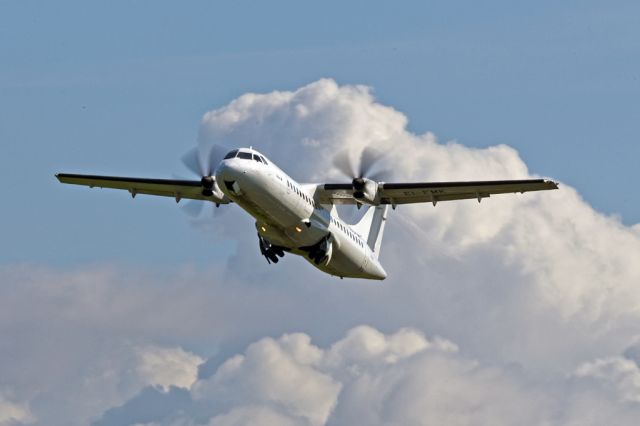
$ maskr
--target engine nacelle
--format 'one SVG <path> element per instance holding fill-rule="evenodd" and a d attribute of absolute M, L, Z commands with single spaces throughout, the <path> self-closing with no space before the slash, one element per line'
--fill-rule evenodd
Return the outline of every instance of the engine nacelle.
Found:
<path fill-rule="evenodd" d="M 332 256 L 333 246 L 333 238 L 329 234 L 309 250 L 309 259 L 313 261 L 317 265 L 321 265 L 325 266 L 329 264 Z"/>
<path fill-rule="evenodd" d="M 212 190 L 212 194 L 214 198 L 228 203 L 230 201 L 228 197 L 223 193 L 219 186 L 217 182 L 214 183 Z"/>
<path fill-rule="evenodd" d="M 353 190 L 353 195 L 355 199 L 364 204 L 374 205 L 379 205 L 380 201 L 378 193 L 378 185 L 375 181 L 365 178 L 354 178 L 352 182 Z"/>
<path fill-rule="evenodd" d="M 210 197 L 217 204 L 228 204 L 230 200 L 221 190 L 216 180 L 209 176 L 201 178 L 202 188 L 202 195 L 206 197 Z"/>
<path fill-rule="evenodd" d="M 324 266 L 328 265 L 331 260 L 333 247 L 333 243 L 330 239 L 328 242 L 328 243 L 324 258 L 322 262 L 322 263 Z"/>

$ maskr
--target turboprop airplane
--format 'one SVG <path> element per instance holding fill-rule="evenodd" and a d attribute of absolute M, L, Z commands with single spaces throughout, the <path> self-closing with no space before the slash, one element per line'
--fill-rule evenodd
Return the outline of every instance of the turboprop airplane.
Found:
<path fill-rule="evenodd" d="M 320 270 L 333 276 L 381 280 L 388 276 L 378 259 L 389 206 L 413 203 L 431 203 L 435 206 L 439 202 L 467 199 L 481 200 L 496 194 L 558 189 L 556 182 L 543 179 L 455 182 L 393 183 L 379 181 L 374 174 L 367 175 L 377 159 L 374 150 L 365 147 L 361 155 L 359 170 L 355 170 L 347 157 L 336 157 L 333 165 L 352 178 L 348 183 L 298 183 L 257 150 L 250 148 L 233 149 L 229 152 L 215 145 L 207 156 L 201 156 L 196 148 L 183 158 L 184 164 L 200 176 L 199 180 L 156 179 L 87 175 L 59 173 L 55 176 L 61 183 L 126 190 L 134 197 L 139 194 L 173 197 L 178 202 L 183 199 L 201 200 L 215 203 L 217 207 L 234 202 L 256 219 L 256 226 L 260 251 L 269 263 L 275 263 L 287 253 L 300 255 Z M 340 219 L 336 210 L 338 203 L 369 207 L 358 223 L 351 225 Z"/>

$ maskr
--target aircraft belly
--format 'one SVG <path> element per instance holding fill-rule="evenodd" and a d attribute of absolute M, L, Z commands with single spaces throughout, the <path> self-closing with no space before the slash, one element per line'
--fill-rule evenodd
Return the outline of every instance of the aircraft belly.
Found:
<path fill-rule="evenodd" d="M 295 213 L 286 207 L 286 203 L 283 203 L 283 191 L 279 191 L 276 185 L 270 185 L 268 179 L 262 180 L 258 178 L 250 178 L 245 176 L 243 179 L 238 179 L 238 183 L 241 190 L 241 194 L 230 194 L 232 199 L 240 206 L 255 218 L 266 222 L 271 225 L 284 226 L 297 220 Z"/>
<path fill-rule="evenodd" d="M 330 261 L 328 265 L 316 265 L 312 262 L 309 262 L 319 269 L 332 275 L 341 277 L 358 278 L 366 277 L 363 273 L 363 266 L 365 255 L 363 251 L 349 240 L 342 238 L 341 241 L 335 242 L 333 253 Z"/>
<path fill-rule="evenodd" d="M 275 244 L 290 248 L 304 247 L 315 244 L 327 234 L 326 228 L 318 227 L 316 221 L 310 221 L 308 227 L 303 221 L 307 219 L 310 212 L 306 212 L 297 195 L 287 192 L 279 183 L 272 179 L 249 178 L 245 176 L 242 180 L 238 179 L 238 183 L 241 190 L 241 194 L 232 194 L 235 202 L 257 220 L 258 229 L 261 234 Z M 261 232 L 261 226 L 268 230 Z"/>

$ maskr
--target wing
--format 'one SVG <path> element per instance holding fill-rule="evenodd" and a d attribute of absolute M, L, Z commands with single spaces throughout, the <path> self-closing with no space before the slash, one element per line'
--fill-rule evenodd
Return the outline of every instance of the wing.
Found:
<path fill-rule="evenodd" d="M 476 181 L 458 182 L 393 183 L 382 183 L 378 185 L 378 195 L 380 204 L 404 204 L 430 202 L 435 205 L 437 202 L 467 199 L 480 199 L 489 197 L 493 194 L 514 193 L 521 193 L 534 191 L 558 189 L 557 183 L 543 179 L 524 180 Z M 324 184 L 318 185 L 316 190 L 320 203 L 327 204 L 353 204 L 357 202 L 353 195 L 353 185 L 349 184 Z"/>
<path fill-rule="evenodd" d="M 143 194 L 176 198 L 177 202 L 181 199 L 190 199 L 211 201 L 217 203 L 227 204 L 229 201 L 226 197 L 206 196 L 202 194 L 203 187 L 200 181 L 196 180 L 180 180 L 139 178 L 70 174 L 61 173 L 56 175 L 57 179 L 62 183 L 102 188 L 109 188 L 126 190 L 134 197 L 138 194 Z"/>

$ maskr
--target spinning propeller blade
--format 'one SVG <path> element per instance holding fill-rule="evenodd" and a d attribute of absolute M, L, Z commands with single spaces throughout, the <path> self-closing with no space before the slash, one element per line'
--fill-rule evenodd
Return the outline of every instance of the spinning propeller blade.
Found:
<path fill-rule="evenodd" d="M 353 180 L 365 178 L 376 181 L 386 178 L 390 175 L 390 170 L 382 170 L 371 173 L 371 172 L 374 167 L 381 159 L 384 155 L 381 151 L 368 145 L 361 152 L 357 168 L 355 168 L 346 150 L 339 152 L 333 159 L 333 165 L 342 173 Z"/>
<path fill-rule="evenodd" d="M 224 156 L 228 150 L 224 147 L 216 144 L 211 147 L 206 155 L 202 155 L 202 151 L 196 147 L 190 150 L 182 157 L 182 161 L 186 168 L 196 175 L 201 178 L 211 176 L 219 163 L 223 160 Z"/>
<path fill-rule="evenodd" d="M 197 146 L 191 149 L 180 158 L 186 168 L 199 178 L 202 186 L 202 194 L 205 196 L 211 196 L 215 181 L 213 174 L 215 169 L 222 160 L 228 150 L 224 146 L 218 145 L 212 145 L 207 154 L 203 155 L 202 151 Z M 202 201 L 194 200 L 186 203 L 182 206 L 182 210 L 187 214 L 193 218 L 197 218 L 201 215 L 205 203 Z M 211 218 L 217 216 L 217 208 L 214 208 Z"/>

